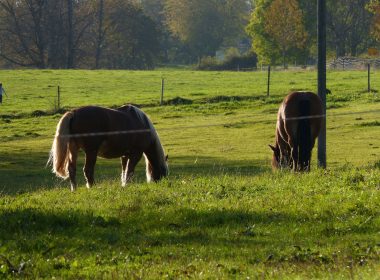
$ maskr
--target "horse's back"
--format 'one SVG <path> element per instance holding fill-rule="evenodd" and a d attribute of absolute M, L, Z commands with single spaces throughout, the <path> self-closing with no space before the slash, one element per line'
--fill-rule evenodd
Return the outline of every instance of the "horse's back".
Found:
<path fill-rule="evenodd" d="M 81 107 L 77 109 L 73 110 L 74 118 L 71 127 L 72 133 L 91 133 L 107 131 L 108 125 L 108 116 L 107 111 L 108 109 L 100 107 L 94 106 L 84 106 L 86 107 Z"/>
<path fill-rule="evenodd" d="M 285 118 L 289 118 L 306 116 L 310 116 L 321 115 L 323 111 L 322 104 L 321 100 L 319 96 L 311 92 L 307 92 L 297 91 L 299 92 L 294 92 L 285 97 L 283 103 L 283 107 Z"/>
<path fill-rule="evenodd" d="M 319 96 L 314 93 L 305 91 L 299 91 L 297 92 L 293 92 L 286 96 L 281 107 L 281 112 L 278 113 L 281 115 L 283 123 L 285 129 L 292 138 L 296 138 L 299 132 L 300 124 L 308 126 L 312 138 L 314 138 L 318 135 L 322 125 L 323 111 L 322 102 Z"/>
<path fill-rule="evenodd" d="M 87 149 L 93 149 L 98 151 L 99 156 L 106 158 L 114 158 L 129 154 L 133 151 L 143 151 L 151 142 L 151 134 L 145 131 L 150 128 L 146 115 L 142 111 L 131 105 L 127 105 L 116 109 L 111 109 L 94 106 L 87 106 L 74 110 L 75 116 L 75 121 L 73 127 L 73 133 L 89 133 L 91 136 L 80 137 L 76 140 L 80 148 Z"/>
<path fill-rule="evenodd" d="M 127 104 L 117 109 L 117 111 L 122 113 L 130 120 L 130 124 L 131 128 L 137 129 L 141 128 L 148 129 L 150 128 L 150 122 L 148 118 L 144 112 L 138 108 L 132 105 Z"/>

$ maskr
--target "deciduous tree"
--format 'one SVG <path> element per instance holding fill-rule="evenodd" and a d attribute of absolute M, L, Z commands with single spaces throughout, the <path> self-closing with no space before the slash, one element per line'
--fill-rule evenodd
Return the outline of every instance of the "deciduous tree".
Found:
<path fill-rule="evenodd" d="M 103 55 L 103 64 L 109 68 L 119 68 L 140 69 L 153 68 L 155 60 L 158 56 L 160 51 L 160 45 L 158 40 L 159 32 L 156 27 L 157 26 L 153 20 L 145 14 L 140 6 L 132 1 L 117 0 L 108 3 L 106 18 L 109 30 L 106 35 L 105 42 L 105 47 Z"/>
<path fill-rule="evenodd" d="M 210 0 L 206 1 L 202 0 L 167 0 L 165 6 L 165 13 L 168 26 L 173 34 L 179 37 L 184 43 L 188 45 L 195 57 L 210 56 L 215 55 L 215 51 L 225 42 L 229 40 L 235 40 L 243 34 L 245 24 L 248 18 L 249 12 L 249 6 L 246 0 Z"/>
<path fill-rule="evenodd" d="M 252 40 L 253 51 L 257 53 L 260 62 L 263 63 L 274 64 L 281 58 L 284 65 L 285 63 L 285 58 L 288 51 L 298 47 L 298 52 L 304 51 L 306 45 L 307 33 L 304 26 L 302 13 L 298 6 L 298 2 L 294 0 L 257 0 L 249 24 L 246 29 Z"/>
<path fill-rule="evenodd" d="M 376 41 L 380 41 L 380 0 L 371 0 L 369 4 L 368 2 L 367 9 L 373 16 L 371 19 L 371 24 L 370 29 L 371 35 Z"/>
<path fill-rule="evenodd" d="M 284 68 L 286 64 L 286 53 L 292 48 L 302 49 L 305 45 L 307 36 L 303 21 L 303 16 L 296 0 L 274 0 L 269 6 L 264 15 L 265 27 L 267 34 L 273 38 L 282 55 Z"/>
<path fill-rule="evenodd" d="M 248 33 L 252 40 L 252 47 L 253 51 L 257 54 L 258 58 L 261 63 L 270 64 L 274 64 L 281 55 L 274 39 L 265 29 L 265 18 L 266 12 L 273 0 L 257 0 L 253 11 L 251 15 L 250 21 L 246 29 L 247 33 Z"/>
<path fill-rule="evenodd" d="M 328 46 L 335 51 L 336 57 L 344 56 L 348 54 L 355 55 L 367 49 L 370 39 L 370 25 L 372 16 L 366 8 L 366 7 L 370 0 L 329 0 L 327 3 L 327 24 Z"/>
<path fill-rule="evenodd" d="M 11 63 L 23 66 L 32 66 L 40 68 L 52 67 L 57 68 L 71 68 L 82 59 L 84 58 L 82 46 L 85 45 L 84 38 L 92 22 L 91 9 L 89 10 L 90 0 L 75 1 L 69 0 L 65 1 L 61 0 L 0 0 L 0 33 L 1 45 L 0 56 Z"/>

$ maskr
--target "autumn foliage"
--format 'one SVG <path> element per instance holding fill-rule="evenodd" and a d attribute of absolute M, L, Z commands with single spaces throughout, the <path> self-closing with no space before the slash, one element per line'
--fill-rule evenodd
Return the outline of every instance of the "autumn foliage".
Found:
<path fill-rule="evenodd" d="M 265 31 L 274 39 L 282 54 L 284 67 L 285 65 L 285 59 L 287 51 L 292 48 L 301 48 L 305 45 L 307 37 L 307 33 L 304 27 L 303 16 L 296 0 L 274 0 L 266 11 L 264 18 L 265 18 Z"/>

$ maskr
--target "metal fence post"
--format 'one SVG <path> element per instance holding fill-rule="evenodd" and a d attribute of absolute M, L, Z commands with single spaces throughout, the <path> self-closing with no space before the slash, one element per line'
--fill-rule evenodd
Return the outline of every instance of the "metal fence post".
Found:
<path fill-rule="evenodd" d="M 327 164 L 326 159 L 326 0 L 318 0 L 318 94 L 322 101 L 323 107 L 323 115 L 325 116 L 322 120 L 322 126 L 321 131 L 319 135 L 318 142 L 318 165 L 323 168 L 326 168 Z"/>

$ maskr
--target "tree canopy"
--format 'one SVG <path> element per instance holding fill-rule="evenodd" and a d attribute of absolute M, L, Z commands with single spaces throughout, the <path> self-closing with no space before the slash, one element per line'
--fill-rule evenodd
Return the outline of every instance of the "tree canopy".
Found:
<path fill-rule="evenodd" d="M 153 20 L 144 13 L 141 6 L 132 0 L 100 0 L 96 1 L 86 0 L 0 0 L 0 56 L 4 61 L 16 65 L 43 68 L 49 67 L 54 68 L 71 68 L 78 67 L 97 68 L 101 67 L 118 68 L 135 68 L 140 69 L 153 67 L 155 58 L 159 55 L 159 32 Z"/>
<path fill-rule="evenodd" d="M 191 52 L 195 57 L 210 56 L 215 55 L 215 51 L 228 41 L 237 41 L 243 34 L 244 26 L 249 15 L 249 6 L 246 0 L 211 0 L 207 1 L 201 0 L 166 0 L 165 7 L 166 20 L 170 30 L 175 35 L 184 43 L 189 46 Z"/>
<path fill-rule="evenodd" d="M 284 58 L 284 49 L 288 59 L 300 58 L 305 61 L 310 57 L 315 57 L 316 53 L 315 49 L 316 41 L 316 22 L 317 16 L 316 1 L 302 0 L 257 0 L 255 8 L 251 16 L 247 31 L 253 41 L 252 46 L 253 50 L 257 53 L 261 62 L 266 63 L 276 63 L 280 60 L 282 52 Z M 357 55 L 366 51 L 369 47 L 374 45 L 373 35 L 371 37 L 371 20 L 373 23 L 373 16 L 368 9 L 369 4 L 378 4 L 378 1 L 362 0 L 327 0 L 327 28 L 328 40 L 327 45 L 330 54 L 334 53 L 336 57 L 347 55 Z M 376 28 L 372 28 L 374 35 Z M 377 8 L 374 6 L 373 11 Z M 375 22 L 372 26 L 376 26 Z M 298 41 L 298 45 L 294 44 Z"/>
<path fill-rule="evenodd" d="M 147 69 L 153 68 L 157 63 L 196 63 L 201 57 L 214 56 L 218 50 L 225 50 L 232 47 L 244 51 L 244 44 L 252 44 L 252 49 L 262 63 L 284 63 L 296 60 L 304 63 L 316 61 L 316 45 L 317 1 L 301 0 L 101 0 L 0 0 L 0 66 L 12 67 L 17 66 L 45 68 L 102 68 Z M 380 0 L 327 0 L 327 44 L 329 56 L 359 55 L 367 52 L 368 48 L 378 47 L 380 42 Z"/>
<path fill-rule="evenodd" d="M 375 40 L 380 41 L 380 0 L 371 0 L 369 4 L 367 5 L 367 9 L 373 16 L 371 19 L 371 23 L 370 30 Z"/>
<path fill-rule="evenodd" d="M 282 54 L 284 68 L 286 63 L 286 53 L 292 48 L 303 48 L 306 42 L 307 36 L 304 26 L 302 13 L 298 6 L 297 0 L 274 0 L 265 12 L 264 19 L 265 26 L 264 28 L 268 35 L 272 37 L 277 47 Z"/>

